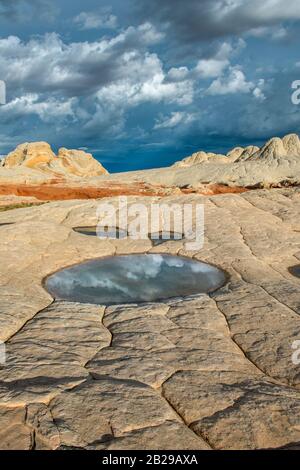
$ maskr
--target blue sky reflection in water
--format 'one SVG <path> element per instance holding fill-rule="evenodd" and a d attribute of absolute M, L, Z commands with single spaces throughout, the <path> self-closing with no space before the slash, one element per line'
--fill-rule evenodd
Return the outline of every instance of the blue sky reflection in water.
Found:
<path fill-rule="evenodd" d="M 124 255 L 94 260 L 61 270 L 47 278 L 45 287 L 54 298 L 69 301 L 108 305 L 125 303 L 148 302 L 180 296 L 184 296 L 212 291 L 224 284 L 226 275 L 216 267 L 183 257 L 155 254 L 147 254 L 145 255 Z"/>

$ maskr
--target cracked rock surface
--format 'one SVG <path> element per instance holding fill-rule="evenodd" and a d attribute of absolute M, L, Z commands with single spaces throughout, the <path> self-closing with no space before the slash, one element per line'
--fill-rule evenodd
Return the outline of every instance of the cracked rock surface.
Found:
<path fill-rule="evenodd" d="M 291 274 L 287 268 L 300 263 L 300 191 L 294 188 L 204 197 L 196 195 L 164 197 L 163 202 L 205 204 L 205 246 L 198 252 L 187 252 L 183 240 L 166 242 L 154 248 L 149 240 L 101 240 L 74 232 L 71 227 L 96 224 L 97 200 L 55 202 L 36 207 L 0 213 L 1 246 L 0 291 L 0 340 L 6 342 L 6 362 L 0 365 L 0 448 L 7 449 L 220 449 L 298 448 L 300 444 L 300 367 L 292 362 L 293 342 L 300 339 L 300 280 Z M 48 275 L 64 267 L 90 259 L 120 254 L 145 252 L 180 254 L 219 266 L 229 274 L 228 284 L 213 293 L 153 303 L 120 305 L 110 307 L 53 300 L 43 287 L 42 280 Z M 157 199 L 131 197 L 129 201 L 149 204 Z M 117 198 L 108 201 L 117 205 Z"/>

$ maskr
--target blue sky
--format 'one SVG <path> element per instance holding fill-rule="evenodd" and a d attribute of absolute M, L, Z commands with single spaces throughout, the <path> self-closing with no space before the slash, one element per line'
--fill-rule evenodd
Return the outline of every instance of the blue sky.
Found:
<path fill-rule="evenodd" d="M 200 149 L 224 152 L 237 145 L 260 144 L 270 137 L 299 131 L 300 107 L 291 104 L 291 82 L 300 79 L 300 0 L 185 0 L 115 0 L 111 1 L 79 0 L 0 0 L 0 78 L 7 83 L 7 104 L 0 107 L 0 154 L 6 154 L 18 144 L 27 141 L 46 140 L 56 149 L 60 147 L 83 148 L 91 152 L 111 171 L 118 171 L 165 166 Z"/>

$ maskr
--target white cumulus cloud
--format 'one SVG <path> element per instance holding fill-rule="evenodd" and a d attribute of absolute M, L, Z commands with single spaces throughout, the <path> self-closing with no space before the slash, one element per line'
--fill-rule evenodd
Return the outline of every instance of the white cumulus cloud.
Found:
<path fill-rule="evenodd" d="M 249 93 L 254 87 L 253 82 L 247 80 L 245 75 L 242 70 L 236 67 L 231 67 L 228 73 L 214 80 L 207 90 L 207 94 L 212 95 L 223 95 L 239 93 Z"/>
<path fill-rule="evenodd" d="M 113 29 L 117 27 L 117 17 L 111 13 L 97 12 L 82 12 L 73 19 L 74 23 L 78 25 L 79 29 L 84 30 L 89 30 L 93 29 L 104 28 Z"/>
<path fill-rule="evenodd" d="M 171 115 L 167 116 L 163 116 L 158 119 L 157 120 L 154 129 L 170 129 L 174 128 L 179 125 L 183 125 L 188 124 L 192 122 L 196 119 L 196 116 L 193 114 L 185 112 L 180 112 L 176 111 L 178 112 L 172 112 Z"/>

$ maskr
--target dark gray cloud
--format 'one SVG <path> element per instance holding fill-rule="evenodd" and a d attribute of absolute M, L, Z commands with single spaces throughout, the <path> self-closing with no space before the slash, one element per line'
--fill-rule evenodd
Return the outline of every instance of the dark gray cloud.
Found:
<path fill-rule="evenodd" d="M 170 33 L 178 39 L 192 42 L 202 40 L 208 40 L 224 36 L 242 34 L 258 28 L 266 28 L 278 25 L 284 21 L 295 21 L 300 20 L 300 4 L 299 0 L 291 0 L 288 2 L 282 0 L 190 0 L 186 1 L 178 0 L 136 0 L 136 7 L 141 18 L 153 21 L 157 21 L 164 24 Z"/>
<path fill-rule="evenodd" d="M 139 26 L 122 29 L 109 38 L 105 36 L 98 40 L 78 42 L 64 42 L 57 33 L 49 33 L 24 41 L 14 35 L 0 40 L 0 77 L 7 83 L 8 103 L 0 108 L 0 117 L 2 130 L 6 126 L 11 132 L 15 128 L 26 127 L 26 134 L 31 135 L 32 131 L 27 123 L 38 118 L 40 124 L 36 127 L 41 133 L 50 123 L 52 136 L 54 131 L 63 130 L 64 136 L 78 128 L 75 135 L 80 135 L 82 140 L 107 135 L 116 137 L 126 132 L 126 113 L 132 109 L 145 104 L 184 106 L 192 102 L 193 96 L 193 80 L 189 75 L 189 71 L 175 68 L 169 73 L 157 54 L 148 50 L 164 38 L 149 22 Z"/>
<path fill-rule="evenodd" d="M 16 36 L 0 39 L 0 70 L 1 78 L 6 81 L 9 90 L 13 90 L 14 94 L 50 92 L 59 93 L 67 97 L 89 95 L 105 87 L 125 81 L 127 85 L 143 83 L 155 76 L 162 82 L 165 78 L 161 63 L 157 55 L 149 52 L 148 47 L 156 43 L 163 37 L 149 22 L 135 28 L 130 27 L 116 34 L 110 39 L 105 37 L 97 41 L 65 43 L 57 33 L 51 33 L 27 41 L 22 41 Z"/>
<path fill-rule="evenodd" d="M 47 140 L 54 146 L 87 147 L 105 162 L 107 157 L 111 164 L 110 169 L 120 170 L 119 162 L 124 159 L 122 169 L 164 165 L 202 148 L 222 152 L 236 145 L 262 141 L 273 135 L 299 131 L 299 107 L 292 105 L 290 99 L 290 83 L 300 78 L 299 35 L 300 1 L 296 0 L 176 0 L 111 0 L 108 8 L 105 0 L 0 0 L 0 77 L 7 85 L 7 104 L 0 107 L 0 153 L 5 153 L 22 141 Z M 52 24 L 49 20 L 59 9 L 61 13 Z M 133 2 L 137 9 L 133 12 Z"/>

